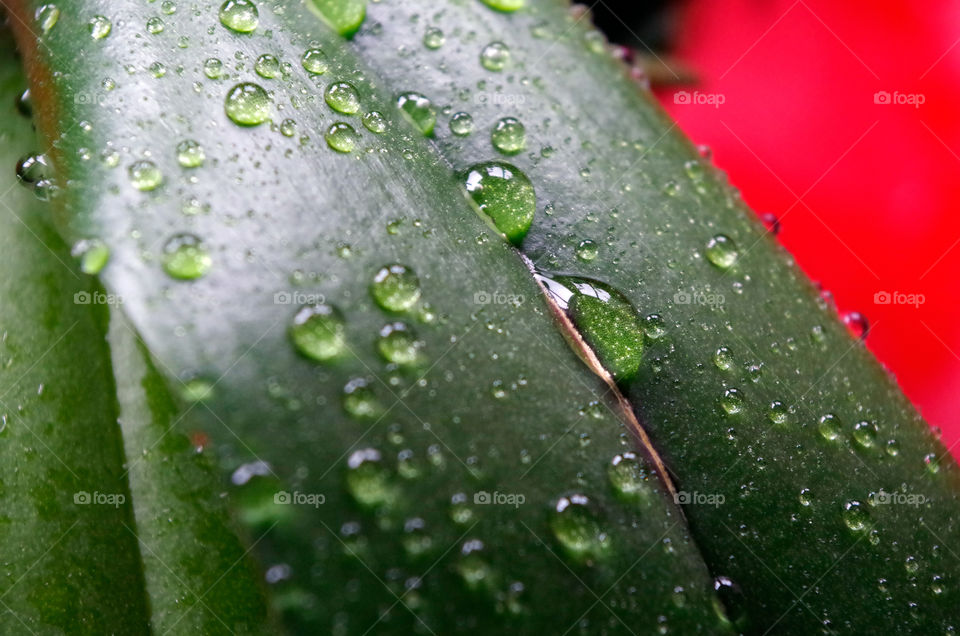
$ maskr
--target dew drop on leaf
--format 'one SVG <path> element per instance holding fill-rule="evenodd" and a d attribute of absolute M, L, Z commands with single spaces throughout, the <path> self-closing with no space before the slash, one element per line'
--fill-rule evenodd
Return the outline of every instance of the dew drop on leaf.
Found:
<path fill-rule="evenodd" d="M 60 9 L 54 4 L 46 4 L 39 7 L 35 12 L 35 19 L 42 32 L 46 35 L 57 23 L 60 16 Z"/>
<path fill-rule="evenodd" d="M 102 15 L 96 15 L 88 21 L 88 28 L 92 38 L 98 40 L 105 38 L 109 35 L 112 29 L 112 23 L 110 19 Z"/>
<path fill-rule="evenodd" d="M 17 163 L 16 170 L 16 175 L 20 183 L 26 186 L 32 186 L 42 180 L 50 178 L 51 170 L 45 155 L 39 154 L 33 154 L 23 158 Z"/>
<path fill-rule="evenodd" d="M 344 122 L 336 122 L 330 126 L 325 135 L 325 139 L 329 147 L 338 152 L 343 153 L 349 153 L 354 150 L 359 140 L 359 137 L 356 131 L 351 125 Z"/>
<path fill-rule="evenodd" d="M 725 390 L 720 402 L 722 410 L 728 415 L 735 415 L 741 412 L 744 408 L 745 400 L 743 392 L 736 388 L 729 388 Z"/>
<path fill-rule="evenodd" d="M 859 501 L 854 500 L 845 503 L 843 507 L 843 521 L 848 528 L 853 531 L 862 531 L 866 529 L 869 518 L 866 509 Z"/>
<path fill-rule="evenodd" d="M 163 182 L 163 176 L 156 164 L 149 160 L 140 160 L 130 165 L 128 169 L 128 175 L 131 183 L 137 190 L 144 191 L 151 191 L 157 188 Z"/>
<path fill-rule="evenodd" d="M 476 165 L 467 171 L 464 178 L 465 187 L 472 200 L 480 210 L 492 220 L 496 228 L 506 236 L 508 240 L 515 244 L 520 242 L 527 233 L 532 223 L 536 209 L 536 198 L 533 186 L 528 177 L 513 165 L 501 162 L 489 162 Z"/>
<path fill-rule="evenodd" d="M 597 243 L 591 240 L 587 239 L 579 243 L 576 249 L 576 257 L 582 261 L 587 262 L 594 261 L 599 252 L 599 247 Z"/>
<path fill-rule="evenodd" d="M 511 55 L 509 47 L 505 44 L 501 42 L 493 42 L 484 47 L 480 56 L 481 65 L 487 70 L 496 72 L 501 71 L 506 67 L 510 60 Z"/>
<path fill-rule="evenodd" d="M 366 14 L 367 0 L 308 0 L 317 10 L 328 25 L 341 35 L 345 37 L 350 37 L 358 31 L 364 21 Z"/>
<path fill-rule="evenodd" d="M 375 275 L 371 287 L 371 293 L 375 301 L 382 309 L 393 312 L 402 312 L 412 308 L 421 296 L 420 280 L 414 271 L 402 264 L 392 264 L 381 268 Z"/>
<path fill-rule="evenodd" d="M 496 10 L 504 12 L 513 12 L 525 7 L 526 0 L 481 0 L 485 5 Z"/>
<path fill-rule="evenodd" d="M 259 13 L 255 3 L 251 0 L 226 0 L 221 6 L 219 12 L 219 18 L 221 23 L 227 28 L 238 33 L 250 33 L 257 29 L 259 22 Z"/>
<path fill-rule="evenodd" d="M 550 521 L 550 527 L 554 536 L 568 554 L 576 559 L 592 559 L 603 555 L 610 547 L 610 538 L 602 529 L 595 514 L 591 509 L 589 498 L 581 493 L 559 498 Z"/>
<path fill-rule="evenodd" d="M 869 421 L 859 421 L 854 427 L 853 436 L 856 442 L 862 447 L 867 448 L 874 446 L 879 432 L 876 424 Z"/>
<path fill-rule="evenodd" d="M 276 56 L 268 54 L 262 54 L 257 60 L 254 68 L 256 73 L 260 76 L 266 79 L 271 79 L 280 74 L 280 62 Z"/>
<path fill-rule="evenodd" d="M 235 86 L 228 92 L 225 103 L 225 110 L 228 117 L 235 123 L 241 126 L 257 126 L 268 120 L 271 113 L 269 96 L 265 90 L 257 84 L 246 82 Z"/>
<path fill-rule="evenodd" d="M 436 112 L 430 100 L 421 94 L 416 92 L 407 92 L 398 96 L 397 100 L 397 104 L 404 117 L 419 131 L 426 136 L 432 136 L 435 127 L 437 116 Z"/>
<path fill-rule="evenodd" d="M 204 150 L 200 144 L 193 140 L 183 140 L 177 147 L 177 158 L 180 165 L 185 168 L 196 168 L 202 166 L 205 160 L 205 154 Z"/>
<path fill-rule="evenodd" d="M 724 371 L 728 371 L 732 369 L 734 365 L 734 360 L 732 350 L 728 347 L 722 346 L 717 349 L 713 356 L 714 365 L 719 369 Z"/>
<path fill-rule="evenodd" d="M 359 504 L 369 507 L 377 507 L 391 502 L 394 496 L 394 492 L 391 483 L 391 476 L 388 468 L 383 464 L 381 452 L 373 448 L 365 448 L 353 452 L 349 457 L 347 463 L 346 485 L 349 493 Z"/>
<path fill-rule="evenodd" d="M 828 441 L 834 441 L 839 438 L 841 431 L 841 425 L 839 419 L 833 414 L 826 414 L 819 419 L 818 424 L 818 431 L 823 438 Z"/>
<path fill-rule="evenodd" d="M 165 244 L 163 250 L 163 266 L 168 275 L 176 279 L 189 280 L 200 278 L 208 272 L 212 264 L 212 259 L 200 238 L 192 234 L 182 233 L 173 236 Z"/>
<path fill-rule="evenodd" d="M 509 156 L 517 154 L 523 151 L 526 147 L 526 130 L 524 125 L 517 119 L 513 117 L 506 117 L 499 120 L 496 124 L 491 134 L 491 140 L 494 147 L 501 153 Z"/>
<path fill-rule="evenodd" d="M 710 239 L 707 244 L 705 253 L 708 261 L 718 268 L 725 270 L 733 266 L 736 262 L 738 257 L 738 253 L 736 245 L 732 239 L 722 234 L 718 234 Z"/>
<path fill-rule="evenodd" d="M 451 132 L 457 136 L 462 137 L 470 135 L 473 130 L 474 125 L 472 116 L 468 113 L 464 112 L 456 112 L 451 118 L 449 125 Z"/>
<path fill-rule="evenodd" d="M 346 326 L 343 316 L 335 307 L 322 303 L 303 307 L 296 313 L 289 331 L 290 337 L 297 351 L 309 359 L 322 362 L 331 360 L 342 354 L 346 347 Z"/>
<path fill-rule="evenodd" d="M 383 114 L 378 111 L 371 111 L 364 115 L 362 121 L 365 128 L 375 134 L 381 134 L 385 132 L 387 128 L 387 122 Z"/>
<path fill-rule="evenodd" d="M 347 114 L 354 114 L 360 110 L 360 98 L 354 86 L 346 82 L 336 82 L 327 87 L 324 94 L 325 101 L 332 109 L 340 113 Z"/>
<path fill-rule="evenodd" d="M 80 268 L 82 272 L 91 275 L 96 275 L 105 267 L 110 255 L 110 250 L 103 242 L 98 239 L 83 239 L 74 244 L 71 250 L 71 255 L 80 260 Z"/>
<path fill-rule="evenodd" d="M 347 383 L 343 389 L 342 402 L 345 411 L 351 416 L 360 419 L 366 419 L 375 418 L 381 411 L 380 405 L 372 389 L 366 380 L 359 378 L 355 378 Z"/>
<path fill-rule="evenodd" d="M 413 329 L 401 322 L 395 322 L 386 325 L 380 330 L 376 345 L 378 351 L 386 361 L 400 365 L 408 365 L 416 363 L 419 359 L 422 346 L 422 342 L 418 340 Z"/>
<path fill-rule="evenodd" d="M 321 75 L 327 72 L 329 66 L 326 55 L 320 48 L 311 48 L 305 52 L 301 59 L 301 63 L 304 69 L 309 73 L 313 75 Z"/>
<path fill-rule="evenodd" d="M 445 42 L 445 37 L 443 32 L 440 28 L 432 27 L 426 30 L 423 39 L 424 46 L 431 50 L 439 49 Z"/>
<path fill-rule="evenodd" d="M 648 476 L 646 472 L 642 467 L 636 454 L 631 451 L 615 456 L 611 462 L 607 471 L 609 480 L 616 493 L 625 499 L 635 499 L 640 498 L 647 494 L 650 488 L 647 482 Z"/>

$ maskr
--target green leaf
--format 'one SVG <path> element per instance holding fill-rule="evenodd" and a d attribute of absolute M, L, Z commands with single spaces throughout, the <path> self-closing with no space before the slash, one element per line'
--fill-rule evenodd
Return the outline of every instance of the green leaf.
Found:
<path fill-rule="evenodd" d="M 248 633 L 263 626 L 266 610 L 250 564 L 229 525 L 210 464 L 196 454 L 182 434 L 169 432 L 174 415 L 165 389 L 117 315 L 110 324 L 110 346 L 105 342 L 109 304 L 121 301 L 78 272 L 67 249 L 46 218 L 49 209 L 8 171 L 3 181 L 0 263 L 0 322 L 4 327 L 0 356 L 5 380 L 0 396 L 0 454 L 0 485 L 5 503 L 0 525 L 5 577 L 0 589 L 0 625 L 6 633 L 145 633 L 151 628 L 159 632 Z M 28 120 L 16 112 L 15 101 L 26 84 L 15 62 L 9 34 L 0 43 L 0 101 L 3 105 L 1 160 L 11 167 L 37 147 Z"/>
<path fill-rule="evenodd" d="M 97 239 L 112 249 L 102 280 L 125 299 L 125 311 L 172 384 L 208 387 L 189 419 L 206 423 L 233 473 L 240 515 L 259 536 L 263 562 L 281 565 L 273 597 L 295 630 L 521 630 L 715 631 L 730 627 L 713 612 L 712 575 L 736 630 L 944 631 L 955 628 L 960 588 L 949 540 L 957 534 L 957 467 L 897 389 L 724 182 L 607 51 L 601 37 L 562 2 L 480 3 L 377 2 L 349 43 L 297 2 L 279 4 L 248 34 L 225 28 L 212 8 L 160 16 L 156 6 L 115 2 L 111 35 L 94 41 L 85 27 L 100 5 L 81 1 L 37 39 L 38 1 L 13 3 L 43 130 L 53 140 L 62 189 L 53 203 L 69 240 Z M 536 191 L 536 213 L 529 223 L 527 196 L 479 198 L 465 176 L 505 154 Z M 517 507 L 469 502 L 486 491 L 525 496 Z M 646 478 L 631 473 L 631 434 L 638 439 Z M 204 149 L 202 166 L 175 149 L 191 142 Z M 500 232 L 537 266 L 532 273 Z M 682 503 L 695 543 L 671 497 Z"/>

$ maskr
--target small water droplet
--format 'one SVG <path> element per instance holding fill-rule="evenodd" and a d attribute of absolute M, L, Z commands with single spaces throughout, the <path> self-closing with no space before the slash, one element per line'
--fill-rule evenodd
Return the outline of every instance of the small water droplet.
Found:
<path fill-rule="evenodd" d="M 17 163 L 16 170 L 16 175 L 20 183 L 26 186 L 33 186 L 42 180 L 49 179 L 52 172 L 48 163 L 46 156 L 41 154 L 33 154 L 23 158 Z"/>
<path fill-rule="evenodd" d="M 250 33 L 257 29 L 259 22 L 259 13 L 255 3 L 251 0 L 226 0 L 221 6 L 219 12 L 219 18 L 221 23 L 227 28 L 238 33 Z"/>
<path fill-rule="evenodd" d="M 193 140 L 183 140 L 177 147 L 177 156 L 179 164 L 185 168 L 196 168 L 202 166 L 205 160 L 205 154 L 204 150 L 200 144 Z"/>
<path fill-rule="evenodd" d="M 254 68 L 256 73 L 260 76 L 266 79 L 271 79 L 277 77 L 280 73 L 280 62 L 278 58 L 270 54 L 262 54 L 257 60 Z"/>
<path fill-rule="evenodd" d="M 480 56 L 481 65 L 487 70 L 496 72 L 501 71 L 506 67 L 510 60 L 511 55 L 509 47 L 505 44 L 501 42 L 493 42 L 484 47 Z"/>
<path fill-rule="evenodd" d="M 526 130 L 524 125 L 517 119 L 513 117 L 506 117 L 499 120 L 496 124 L 491 134 L 491 141 L 494 147 L 500 152 L 508 156 L 517 154 L 524 150 L 526 146 Z"/>
<path fill-rule="evenodd" d="M 854 500 L 844 504 L 843 511 L 843 519 L 846 526 L 853 531 L 862 531 L 866 529 L 869 518 L 866 508 L 858 501 Z"/>
<path fill-rule="evenodd" d="M 826 414 L 819 419 L 818 424 L 818 431 L 823 438 L 828 441 L 834 441 L 839 438 L 842 428 L 839 418 L 833 414 Z"/>
<path fill-rule="evenodd" d="M 501 232 L 513 243 L 519 243 L 527 233 L 532 223 L 536 209 L 536 198 L 533 185 L 524 173 L 510 164 L 499 162 L 490 162 L 476 165 L 469 169 L 464 176 L 465 187 L 471 199 L 481 211 L 491 219 L 497 229 Z"/>
<path fill-rule="evenodd" d="M 346 348 L 346 325 L 342 315 L 336 308 L 327 304 L 321 303 L 303 307 L 295 314 L 289 333 L 292 341 L 297 351 L 309 359 L 322 362 L 331 360 L 342 354 Z"/>
<path fill-rule="evenodd" d="M 869 323 L 866 317 L 860 313 L 855 311 L 849 312 L 843 315 L 843 321 L 847 327 L 849 332 L 856 338 L 860 340 L 865 340 L 868 334 L 869 328 Z"/>
<path fill-rule="evenodd" d="M 770 405 L 768 413 L 768 417 L 771 423 L 780 425 L 789 423 L 789 412 L 788 407 L 779 401 L 773 401 Z"/>
<path fill-rule="evenodd" d="M 398 96 L 397 101 L 398 106 L 405 118 L 421 132 L 426 136 L 432 136 L 437 118 L 436 112 L 430 100 L 421 94 L 416 92 L 407 92 Z"/>
<path fill-rule="evenodd" d="M 163 20 L 159 17 L 153 17 L 148 19 L 146 23 L 146 28 L 149 33 L 155 35 L 163 32 L 165 28 L 165 24 Z"/>
<path fill-rule="evenodd" d="M 110 250 L 103 242 L 98 239 L 85 239 L 77 242 L 70 251 L 72 255 L 80 260 L 80 267 L 82 272 L 91 275 L 96 275 L 105 267 L 110 255 Z"/>
<path fill-rule="evenodd" d="M 152 161 L 146 160 L 140 160 L 130 165 L 128 169 L 128 174 L 132 185 L 137 189 L 141 191 L 151 191 L 157 188 L 163 182 L 163 176 L 160 170 Z"/>
<path fill-rule="evenodd" d="M 337 122 L 332 124 L 325 134 L 325 139 L 329 147 L 341 153 L 349 153 L 354 150 L 359 140 L 359 136 L 356 131 L 351 125 L 344 122 Z"/>
<path fill-rule="evenodd" d="M 401 264 L 392 264 L 381 268 L 375 275 L 371 287 L 371 294 L 378 305 L 385 310 L 395 312 L 402 312 L 412 308 L 421 296 L 421 289 L 419 279 L 414 271 Z"/>
<path fill-rule="evenodd" d="M 418 362 L 423 343 L 418 340 L 412 328 L 401 322 L 396 322 L 385 325 L 380 331 L 377 343 L 377 350 L 386 361 L 401 365 L 409 365 Z"/>
<path fill-rule="evenodd" d="M 853 437 L 860 446 L 867 448 L 874 446 L 879 432 L 877 425 L 869 421 L 860 421 L 854 425 Z"/>
<path fill-rule="evenodd" d="M 342 399 L 344 410 L 353 417 L 361 419 L 369 419 L 377 417 L 381 411 L 380 405 L 372 389 L 366 380 L 359 378 L 355 378 L 346 384 L 343 391 Z"/>
<path fill-rule="evenodd" d="M 381 134 L 385 132 L 387 128 L 387 121 L 383 114 L 377 111 L 370 111 L 369 113 L 365 114 L 362 120 L 366 129 L 375 134 Z"/>
<path fill-rule="evenodd" d="M 925 466 L 930 473 L 935 474 L 939 472 L 940 468 L 940 461 L 935 453 L 931 453 L 924 456 L 923 460 Z"/>
<path fill-rule="evenodd" d="M 603 555 L 610 547 L 610 538 L 601 528 L 587 496 L 579 494 L 559 498 L 550 522 L 551 529 L 556 539 L 569 555 L 577 559 L 592 559 Z"/>
<path fill-rule="evenodd" d="M 772 213 L 761 214 L 761 219 L 768 232 L 775 236 L 779 235 L 781 228 L 781 224 L 779 218 Z"/>
<path fill-rule="evenodd" d="M 452 117 L 449 124 L 450 129 L 453 134 L 461 137 L 470 135 L 472 133 L 474 126 L 473 118 L 468 112 L 457 112 Z"/>
<path fill-rule="evenodd" d="M 210 79 L 217 79 L 222 76 L 223 68 L 222 61 L 216 58 L 207 58 L 204 63 L 204 74 Z"/>
<path fill-rule="evenodd" d="M 611 484 L 617 493 L 625 499 L 635 499 L 642 498 L 651 492 L 648 482 L 648 475 L 642 466 L 636 454 L 632 452 L 626 452 L 613 458 L 607 472 Z"/>
<path fill-rule="evenodd" d="M 809 507 L 813 501 L 813 496 L 811 490 L 808 488 L 801 489 L 798 499 L 801 505 L 805 507 Z"/>
<path fill-rule="evenodd" d="M 740 413 L 743 409 L 745 402 L 744 394 L 738 388 L 730 388 L 725 390 L 720 403 L 723 410 L 727 415 L 734 415 Z"/>
<path fill-rule="evenodd" d="M 599 252 L 599 246 L 596 242 L 586 239 L 579 243 L 576 249 L 576 255 L 581 261 L 588 262 L 594 261 Z"/>
<path fill-rule="evenodd" d="M 17 111 L 23 116 L 29 118 L 33 116 L 33 108 L 30 88 L 28 88 L 19 95 L 16 101 Z"/>
<path fill-rule="evenodd" d="M 345 82 L 337 82 L 328 86 L 324 94 L 325 101 L 331 108 L 338 112 L 345 114 L 354 114 L 360 110 L 360 99 L 355 87 L 349 83 Z"/>
<path fill-rule="evenodd" d="M 348 492 L 359 504 L 368 507 L 377 507 L 391 502 L 395 498 L 390 472 L 383 462 L 380 451 L 373 448 L 365 448 L 353 452 L 348 459 L 347 464 L 346 484 Z"/>
<path fill-rule="evenodd" d="M 644 319 L 644 327 L 645 335 L 652 340 L 656 340 L 666 335 L 666 329 L 665 324 L 662 318 L 659 314 L 649 314 Z"/>
<path fill-rule="evenodd" d="M 92 38 L 98 40 L 105 38 L 109 35 L 112 29 L 112 23 L 110 19 L 102 15 L 96 15 L 88 21 L 88 28 Z"/>
<path fill-rule="evenodd" d="M 426 30 L 423 38 L 423 42 L 426 47 L 431 50 L 439 49 L 445 42 L 445 37 L 443 32 L 440 28 L 432 27 Z"/>
<path fill-rule="evenodd" d="M 705 253 L 708 260 L 715 266 L 724 270 L 728 269 L 734 265 L 738 258 L 738 253 L 736 245 L 732 239 L 722 234 L 718 234 L 710 239 L 707 243 Z"/>
<path fill-rule="evenodd" d="M 186 233 L 182 233 L 173 236 L 165 244 L 163 250 L 163 266 L 168 275 L 174 278 L 182 280 L 193 280 L 201 277 L 208 272 L 212 264 L 212 259 L 200 238 L 194 235 Z"/>
<path fill-rule="evenodd" d="M 713 356 L 713 361 L 716 367 L 721 370 L 728 371 L 732 369 L 735 363 L 732 351 L 729 347 L 722 346 L 716 350 Z"/>
<path fill-rule="evenodd" d="M 228 92 L 225 103 L 225 110 L 228 117 L 235 123 L 242 126 L 257 126 L 268 120 L 271 114 L 270 101 L 268 94 L 262 87 L 254 83 L 245 82 L 235 86 Z"/>

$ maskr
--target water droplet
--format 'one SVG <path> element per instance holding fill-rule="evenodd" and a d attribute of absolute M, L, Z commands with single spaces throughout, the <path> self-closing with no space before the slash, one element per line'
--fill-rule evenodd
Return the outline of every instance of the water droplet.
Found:
<path fill-rule="evenodd" d="M 504 12 L 514 12 L 524 7 L 526 0 L 481 0 L 485 5 L 496 10 Z"/>
<path fill-rule="evenodd" d="M 372 389 L 366 380 L 360 378 L 356 378 L 347 383 L 344 388 L 342 398 L 344 410 L 353 417 L 361 419 L 368 419 L 377 417 L 381 411 L 379 403 Z"/>
<path fill-rule="evenodd" d="M 383 114 L 377 111 L 371 111 L 363 116 L 363 125 L 371 132 L 375 134 L 381 134 L 385 132 L 387 128 L 387 122 Z"/>
<path fill-rule="evenodd" d="M 538 273 L 537 278 L 553 301 L 566 313 L 606 370 L 618 381 L 629 380 L 637 374 L 642 360 L 644 329 L 641 320 L 634 307 L 624 295 L 606 284 L 586 278 L 562 276 L 550 278 Z"/>
<path fill-rule="evenodd" d="M 850 530 L 859 531 L 866 529 L 869 518 L 866 508 L 858 501 L 853 500 L 844 504 L 843 517 L 844 523 Z"/>
<path fill-rule="evenodd" d="M 725 346 L 722 346 L 717 349 L 713 356 L 713 361 L 716 367 L 721 370 L 728 371 L 734 367 L 734 361 L 733 354 L 730 348 Z"/>
<path fill-rule="evenodd" d="M 412 308 L 419 299 L 421 295 L 420 281 L 415 272 L 404 265 L 394 264 L 380 268 L 374 277 L 371 287 L 371 294 L 378 305 L 385 310 L 395 312 L 402 312 Z"/>
<path fill-rule="evenodd" d="M 461 137 L 470 135 L 473 131 L 474 125 L 472 116 L 468 113 L 464 112 L 457 112 L 452 117 L 449 124 L 450 129 L 453 134 Z"/>
<path fill-rule="evenodd" d="M 659 314 L 649 314 L 644 319 L 644 325 L 645 335 L 652 340 L 656 340 L 666 335 L 666 329 L 665 324 L 662 318 Z"/>
<path fill-rule="evenodd" d="M 586 496 L 581 494 L 575 494 L 559 499 L 555 507 L 555 512 L 550 521 L 550 527 L 555 537 L 571 557 L 579 559 L 592 559 L 600 556 L 610 548 L 610 538 L 601 528 Z"/>
<path fill-rule="evenodd" d="M 163 267 L 167 274 L 174 278 L 182 280 L 193 280 L 201 277 L 208 272 L 212 264 L 212 259 L 200 238 L 187 232 L 172 236 L 165 244 L 163 250 Z"/>
<path fill-rule="evenodd" d="M 259 21 L 259 13 L 255 3 L 251 0 L 227 0 L 220 6 L 219 16 L 220 22 L 227 28 L 238 33 L 251 33 L 257 28 Z"/>
<path fill-rule="evenodd" d="M 772 423 L 781 425 L 789 423 L 789 412 L 788 407 L 779 401 L 773 401 L 770 405 L 768 413 L 768 418 Z"/>
<path fill-rule="evenodd" d="M 153 17 L 148 19 L 146 23 L 146 27 L 148 32 L 155 35 L 164 31 L 165 25 L 164 21 L 158 17 Z"/>
<path fill-rule="evenodd" d="M 586 239 L 579 243 L 576 249 L 576 255 L 581 261 L 590 262 L 596 258 L 599 252 L 599 245 L 592 240 Z"/>
<path fill-rule="evenodd" d="M 274 78 L 280 74 L 280 62 L 278 58 L 273 55 L 267 54 L 262 54 L 257 60 L 254 67 L 257 74 L 266 79 Z"/>
<path fill-rule="evenodd" d="M 747 623 L 747 606 L 746 597 L 739 585 L 727 576 L 716 576 L 713 581 L 713 587 L 720 606 L 715 608 L 720 616 L 737 627 L 737 631 L 742 633 L 747 632 L 744 628 Z"/>
<path fill-rule="evenodd" d="M 440 28 L 432 27 L 427 29 L 424 35 L 423 40 L 424 45 L 429 49 L 434 50 L 439 49 L 445 42 L 445 37 L 443 32 Z"/>
<path fill-rule="evenodd" d="M 140 160 L 129 166 L 128 173 L 131 184 L 137 189 L 141 191 L 151 191 L 157 188 L 163 182 L 163 176 L 160 170 L 152 161 L 146 160 Z"/>
<path fill-rule="evenodd" d="M 112 29 L 112 23 L 109 18 L 102 15 L 97 15 L 89 20 L 88 25 L 89 30 L 92 37 L 97 40 L 102 39 L 108 36 Z"/>
<path fill-rule="evenodd" d="M 188 403 L 194 403 L 208 400 L 213 396 L 215 388 L 214 383 L 207 379 L 200 377 L 195 377 L 187 380 L 184 384 L 180 391 L 181 397 Z"/>
<path fill-rule="evenodd" d="M 245 82 L 235 86 L 228 92 L 225 103 L 225 110 L 228 117 L 235 123 L 242 126 L 257 126 L 268 120 L 271 114 L 270 101 L 268 94 L 262 87 L 254 83 Z"/>
<path fill-rule="evenodd" d="M 338 112 L 345 114 L 355 114 L 360 108 L 360 98 L 354 86 L 346 82 L 337 82 L 328 86 L 324 94 L 325 101 L 331 108 Z"/>
<path fill-rule="evenodd" d="M 291 339 L 297 351 L 309 359 L 322 362 L 331 360 L 342 354 L 346 348 L 345 322 L 341 313 L 331 305 L 321 303 L 302 307 L 295 315 L 289 333 Z"/>
<path fill-rule="evenodd" d="M 813 496 L 811 490 L 808 488 L 804 488 L 800 491 L 798 499 L 801 505 L 805 507 L 809 507 L 813 501 Z"/>
<path fill-rule="evenodd" d="M 828 441 L 834 441 L 838 439 L 840 435 L 842 427 L 839 418 L 832 414 L 826 414 L 819 419 L 818 426 L 818 430 L 821 436 Z"/>
<path fill-rule="evenodd" d="M 366 14 L 367 0 L 310 0 L 309 4 L 316 8 L 324 21 L 332 28 L 341 35 L 348 38 L 354 35 L 359 29 L 364 21 Z"/>
<path fill-rule="evenodd" d="M 923 460 L 925 465 L 927 469 L 930 473 L 935 474 L 939 472 L 940 468 L 940 463 L 939 459 L 935 453 L 931 453 L 924 456 Z"/>
<path fill-rule="evenodd" d="M 401 541 L 402 545 L 408 556 L 415 558 L 421 556 L 429 551 L 432 546 L 432 538 L 426 533 L 424 520 L 420 518 L 413 518 L 405 521 L 404 526 L 404 534 Z"/>
<path fill-rule="evenodd" d="M 49 32 L 58 22 L 60 15 L 60 10 L 55 4 L 44 4 L 35 11 L 35 19 L 41 30 L 45 34 Z"/>
<path fill-rule="evenodd" d="M 23 158 L 17 163 L 16 170 L 16 175 L 20 183 L 27 186 L 32 186 L 41 181 L 50 178 L 51 170 L 46 157 L 41 154 L 33 154 Z"/>
<path fill-rule="evenodd" d="M 466 541 L 461 548 L 462 557 L 455 568 L 469 590 L 492 590 L 496 585 L 496 573 L 481 556 L 484 546 L 482 541 L 474 539 Z"/>
<path fill-rule="evenodd" d="M 464 182 L 467 191 L 479 210 L 491 218 L 496 228 L 515 244 L 520 242 L 527 233 L 532 223 L 536 209 L 536 198 L 533 186 L 527 176 L 511 164 L 500 162 L 489 162 L 476 165 L 469 169 L 465 175 Z"/>
<path fill-rule="evenodd" d="M 423 343 L 418 340 L 413 330 L 402 322 L 394 322 L 383 327 L 380 331 L 377 343 L 377 350 L 387 361 L 400 365 L 408 365 L 416 363 L 420 357 L 420 353 Z"/>
<path fill-rule="evenodd" d="M 518 119 L 511 117 L 506 117 L 499 120 L 496 124 L 491 134 L 491 140 L 494 147 L 500 152 L 506 155 L 514 155 L 524 150 L 526 146 L 526 131 L 525 127 Z"/>
<path fill-rule="evenodd" d="M 647 482 L 648 478 L 647 472 L 643 468 L 636 454 L 632 452 L 626 452 L 613 458 L 607 472 L 611 484 L 617 493 L 626 499 L 635 499 L 643 497 L 651 491 Z"/>
<path fill-rule="evenodd" d="M 72 255 L 80 260 L 80 267 L 82 272 L 91 275 L 96 275 L 105 267 L 110 255 L 110 250 L 103 242 L 98 239 L 85 239 L 77 242 L 70 251 Z"/>
<path fill-rule="evenodd" d="M 894 439 L 889 439 L 886 444 L 886 452 L 890 457 L 894 457 L 898 456 L 899 452 L 900 446 L 898 441 Z"/>
<path fill-rule="evenodd" d="M 481 52 L 480 59 L 482 66 L 487 70 L 496 72 L 501 71 L 506 67 L 510 60 L 511 55 L 509 47 L 505 44 L 501 42 L 493 42 L 484 47 Z"/>
<path fill-rule="evenodd" d="M 391 485 L 391 478 L 389 470 L 383 463 L 381 453 L 377 450 L 370 447 L 353 452 L 348 459 L 348 470 L 346 476 L 346 484 L 348 492 L 359 504 L 369 507 L 377 507 L 391 502 L 396 495 Z"/>
<path fill-rule="evenodd" d="M 177 156 L 179 164 L 185 168 L 194 168 L 202 166 L 205 160 L 205 153 L 201 145 L 197 142 L 193 140 L 183 140 L 177 147 Z"/>
<path fill-rule="evenodd" d="M 761 219 L 768 232 L 775 236 L 779 235 L 781 228 L 781 224 L 779 218 L 772 213 L 765 213 L 761 215 Z"/>
<path fill-rule="evenodd" d="M 305 52 L 301 59 L 301 63 L 304 69 L 309 73 L 313 75 L 321 75 L 327 72 L 329 66 L 326 55 L 320 48 L 312 48 Z"/>
<path fill-rule="evenodd" d="M 723 410 L 727 415 L 734 415 L 740 413 L 743 409 L 745 402 L 744 394 L 737 388 L 726 389 L 720 403 Z"/>
<path fill-rule="evenodd" d="M 908 574 L 914 574 L 919 571 L 919 563 L 914 556 L 906 556 L 904 563 L 905 569 Z"/>
<path fill-rule="evenodd" d="M 30 89 L 28 88 L 19 95 L 16 101 L 17 111 L 23 116 L 29 118 L 33 116 L 33 109 Z"/>
<path fill-rule="evenodd" d="M 207 58 L 204 63 L 204 74 L 210 79 L 217 79 L 222 76 L 223 66 L 222 61 L 216 58 Z"/>
<path fill-rule="evenodd" d="M 325 135 L 325 139 L 329 147 L 341 153 L 349 153 L 354 150 L 359 140 L 359 136 L 356 131 L 351 125 L 344 122 L 338 122 L 331 125 Z"/>
<path fill-rule="evenodd" d="M 868 334 L 869 328 L 869 322 L 865 316 L 858 312 L 847 312 L 843 317 L 843 321 L 847 327 L 849 332 L 856 338 L 861 340 L 865 340 Z"/>
<path fill-rule="evenodd" d="M 860 421 L 854 425 L 853 437 L 857 443 L 866 448 L 874 446 L 879 432 L 877 425 L 875 423 L 867 421 Z"/>
<path fill-rule="evenodd" d="M 736 245 L 732 239 L 722 234 L 718 234 L 710 239 L 707 244 L 705 253 L 708 260 L 716 267 L 726 270 L 733 266 L 736 262 L 738 257 L 738 253 Z"/>
<path fill-rule="evenodd" d="M 407 92 L 400 95 L 397 99 L 397 104 L 405 118 L 427 137 L 433 134 L 437 116 L 431 102 L 427 97 L 415 92 Z"/>

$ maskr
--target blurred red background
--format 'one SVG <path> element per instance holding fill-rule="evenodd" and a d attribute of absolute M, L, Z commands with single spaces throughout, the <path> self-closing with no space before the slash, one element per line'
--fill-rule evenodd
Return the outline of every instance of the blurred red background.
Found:
<path fill-rule="evenodd" d="M 676 37 L 671 47 L 674 58 L 697 73 L 697 84 L 682 89 L 723 96 L 722 105 L 676 104 L 673 91 L 659 91 L 664 105 L 694 141 L 712 147 L 715 161 L 756 211 L 776 214 L 782 223 L 779 237 L 808 275 L 833 293 L 840 310 L 862 312 L 871 324 L 867 345 L 894 374 L 931 425 L 942 427 L 944 442 L 960 457 L 960 417 L 954 403 L 960 392 L 960 316 L 955 273 L 960 265 L 960 117 L 960 0 L 690 0 L 680 6 L 674 25 Z M 924 295 L 921 304 L 876 303 L 876 293 Z"/>

